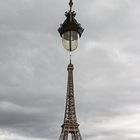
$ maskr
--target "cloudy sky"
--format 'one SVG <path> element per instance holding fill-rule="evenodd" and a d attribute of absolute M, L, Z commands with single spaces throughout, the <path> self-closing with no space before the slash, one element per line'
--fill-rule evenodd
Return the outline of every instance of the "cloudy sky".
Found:
<path fill-rule="evenodd" d="M 67 81 L 67 66 L 69 62 L 69 54 L 62 46 L 61 39 L 57 31 L 59 25 L 63 22 L 65 18 L 64 14 L 68 7 L 69 0 L 0 0 L 0 140 L 58 140 L 63 122 Z M 72 62 L 74 65 L 74 77 L 76 105 L 78 120 L 82 137 L 87 140 L 140 140 L 140 48 L 140 0 L 74 0 L 74 8 L 77 13 L 76 17 L 85 29 L 84 33 L 79 42 L 79 47 L 72 55 Z"/>

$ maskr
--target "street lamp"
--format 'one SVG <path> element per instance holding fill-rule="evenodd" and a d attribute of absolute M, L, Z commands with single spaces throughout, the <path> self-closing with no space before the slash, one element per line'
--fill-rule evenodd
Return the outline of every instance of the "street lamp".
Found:
<path fill-rule="evenodd" d="M 62 36 L 62 43 L 65 49 L 71 52 L 72 51 L 74 51 L 78 46 L 78 38 L 81 37 L 82 34 L 84 30 L 81 26 L 81 24 L 77 22 L 76 18 L 75 20 L 76 13 L 73 11 L 72 10 L 73 3 L 72 0 L 70 0 L 69 4 L 70 8 L 71 9 L 67 12 L 65 12 L 66 19 L 63 24 L 61 24 L 58 30 L 58 33 L 59 31 L 61 38 Z"/>

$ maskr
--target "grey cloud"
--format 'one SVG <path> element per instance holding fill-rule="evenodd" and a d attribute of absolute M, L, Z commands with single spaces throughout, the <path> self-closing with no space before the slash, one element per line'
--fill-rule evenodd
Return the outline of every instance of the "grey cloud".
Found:
<path fill-rule="evenodd" d="M 30 138 L 39 138 L 37 140 L 42 140 L 42 138 L 55 139 L 59 139 L 60 127 L 63 120 L 63 116 L 65 104 L 67 73 L 66 67 L 69 60 L 69 54 L 63 48 L 61 44 L 61 39 L 57 31 L 58 25 L 64 21 L 64 13 L 68 7 L 68 3 L 63 1 L 45 0 L 38 1 L 36 0 L 26 0 L 20 1 L 16 0 L 10 1 L 4 1 L 0 0 L 0 7 L 1 10 L 0 15 L 0 139 L 3 135 L 4 140 L 22 139 L 27 140 Z M 102 140 L 108 139 L 113 140 L 117 139 L 122 140 L 136 140 L 140 138 L 138 129 L 139 103 L 140 99 L 139 92 L 139 83 L 140 79 L 139 66 L 139 35 L 140 31 L 139 24 L 139 1 L 137 0 L 109 0 L 105 1 L 99 0 L 89 1 L 74 1 L 74 8 L 77 13 L 77 19 L 85 29 L 84 33 L 79 43 L 79 48 L 72 55 L 72 61 L 74 64 L 74 73 L 75 93 L 77 109 L 77 114 L 83 139 L 97 139 Z M 123 124 L 123 120 L 131 123 L 128 125 Z M 127 127 L 135 125 L 132 129 L 128 130 Z M 118 128 L 114 129 L 117 121 Z M 12 133 L 16 134 L 9 138 L 9 136 Z M 137 122 L 132 122 L 134 118 Z"/>

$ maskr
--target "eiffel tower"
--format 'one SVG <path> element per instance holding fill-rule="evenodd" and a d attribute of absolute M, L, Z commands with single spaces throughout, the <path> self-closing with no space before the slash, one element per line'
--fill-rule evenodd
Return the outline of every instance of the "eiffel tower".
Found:
<path fill-rule="evenodd" d="M 67 88 L 66 103 L 65 112 L 63 125 L 62 126 L 61 125 L 62 129 L 59 140 L 67 140 L 68 138 L 68 134 L 72 134 L 71 135 L 72 140 L 82 140 L 80 132 L 78 126 L 79 128 L 79 123 L 78 125 L 77 120 L 75 106 L 74 94 L 73 77 L 73 70 L 74 68 L 72 63 L 71 65 L 71 61 L 70 59 L 70 63 L 67 68 L 68 72 L 68 77 Z"/>

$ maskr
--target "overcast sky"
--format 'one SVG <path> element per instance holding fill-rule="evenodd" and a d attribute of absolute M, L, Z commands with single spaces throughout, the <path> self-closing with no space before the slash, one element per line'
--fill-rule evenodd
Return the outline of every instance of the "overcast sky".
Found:
<path fill-rule="evenodd" d="M 63 48 L 60 36 L 57 31 L 58 27 L 65 19 L 64 13 L 69 9 L 68 4 L 69 0 L 0 0 L 0 140 L 58 140 L 61 130 L 61 126 L 63 122 L 67 84 L 67 66 L 69 62 L 69 53 Z M 140 140 L 140 49 L 140 0 L 74 0 L 74 9 L 77 13 L 77 19 L 85 30 L 79 41 L 79 47 L 72 55 L 72 62 L 74 65 L 74 80 L 77 116 L 80 124 L 80 130 L 83 140 Z"/>

